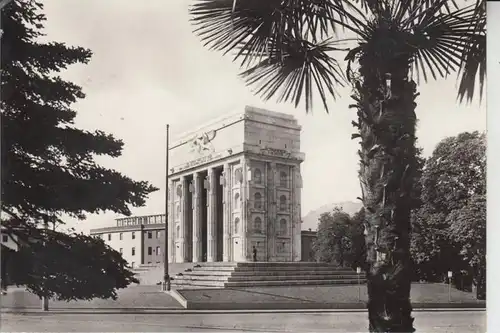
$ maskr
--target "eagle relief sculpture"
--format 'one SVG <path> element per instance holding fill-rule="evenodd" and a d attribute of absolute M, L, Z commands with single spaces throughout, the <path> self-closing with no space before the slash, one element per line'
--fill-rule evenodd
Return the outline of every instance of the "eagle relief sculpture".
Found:
<path fill-rule="evenodd" d="M 211 153 L 215 151 L 212 141 L 215 138 L 216 134 L 216 129 L 211 131 L 200 134 L 197 134 L 191 141 L 191 152 L 197 152 L 198 154 L 202 154 L 206 152 L 207 152 Z"/>

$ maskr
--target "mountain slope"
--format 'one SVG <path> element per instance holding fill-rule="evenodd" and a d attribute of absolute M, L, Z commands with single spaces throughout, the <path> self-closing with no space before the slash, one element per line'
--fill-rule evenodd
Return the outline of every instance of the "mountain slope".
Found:
<path fill-rule="evenodd" d="M 324 213 L 333 211 L 334 207 L 342 208 L 342 210 L 352 216 L 354 214 L 359 211 L 362 207 L 362 202 L 357 202 L 348 201 L 346 202 L 335 203 L 324 205 L 316 209 L 311 211 L 302 218 L 303 223 L 302 224 L 302 230 L 309 230 L 307 229 L 316 230 L 317 228 L 319 216 Z"/>

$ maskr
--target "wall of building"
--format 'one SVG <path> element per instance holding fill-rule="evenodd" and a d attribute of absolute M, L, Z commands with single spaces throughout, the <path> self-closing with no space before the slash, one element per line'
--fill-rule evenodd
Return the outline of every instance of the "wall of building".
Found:
<path fill-rule="evenodd" d="M 145 264 L 159 264 L 164 262 L 164 248 L 165 234 L 164 225 L 160 225 L 156 226 L 145 226 L 143 231 L 144 245 L 144 252 L 143 256 Z"/>
<path fill-rule="evenodd" d="M 248 163 L 251 177 L 249 184 L 250 189 L 249 204 L 250 245 L 248 250 L 251 254 L 254 248 L 257 248 L 257 261 L 300 261 L 300 199 L 301 183 L 296 180 L 300 177 L 300 164 L 304 158 L 300 151 L 300 127 L 293 116 L 279 113 L 272 113 L 252 107 L 246 109 L 245 134 L 245 151 L 251 152 Z"/>
<path fill-rule="evenodd" d="M 122 253 L 122 257 L 127 261 L 130 266 L 137 267 L 142 264 L 150 262 L 155 263 L 159 261 L 163 263 L 163 255 L 164 227 L 165 218 L 164 214 L 155 214 L 157 215 L 138 216 L 121 218 L 117 219 L 115 227 L 92 229 L 89 234 L 102 238 L 107 245 L 117 251 Z M 148 255 L 148 247 L 152 247 L 152 255 Z M 156 248 L 160 245 L 160 250 L 159 255 L 156 255 Z M 152 232 L 152 239 L 148 238 L 148 231 Z M 157 239 L 157 230 L 159 234 Z"/>
<path fill-rule="evenodd" d="M 12 250 L 17 251 L 18 249 L 17 240 L 17 236 L 15 235 L 8 235 L 7 233 L 3 233 L 3 231 L 1 231 L 0 234 L 1 235 L 0 238 L 1 244 L 7 247 Z"/>
<path fill-rule="evenodd" d="M 302 231 L 301 234 L 301 261 L 309 262 L 313 262 L 316 261 L 313 248 L 313 244 L 317 237 L 317 233 L 314 231 Z"/>
<path fill-rule="evenodd" d="M 141 258 L 142 254 L 141 249 L 141 228 L 129 228 L 120 230 L 115 228 L 107 231 L 105 230 L 101 230 L 97 232 L 91 230 L 91 234 L 99 236 L 108 245 L 112 248 L 122 253 L 122 256 L 133 268 L 141 264 Z"/>
<path fill-rule="evenodd" d="M 192 178 L 196 173 L 203 172 L 204 178 L 208 170 L 214 167 L 224 169 L 224 186 L 221 205 L 225 207 L 219 219 L 223 218 L 224 230 L 222 236 L 224 241 L 217 240 L 217 245 L 224 248 L 223 260 L 238 261 L 252 260 L 254 245 L 257 249 L 258 261 L 299 261 L 301 257 L 300 221 L 301 217 L 300 196 L 301 187 L 300 164 L 304 159 L 304 154 L 300 152 L 300 126 L 293 116 L 246 106 L 244 112 L 224 117 L 180 136 L 170 147 L 169 185 L 169 202 L 172 214 L 169 216 L 170 262 L 183 262 L 191 260 L 190 251 L 193 245 L 192 235 L 186 231 L 192 219 L 183 214 L 185 202 L 182 198 L 189 193 L 180 194 L 188 188 L 185 181 L 192 187 Z M 253 180 L 256 173 L 260 173 L 261 182 L 257 183 Z M 255 202 L 260 194 L 261 205 Z M 191 211 L 194 207 L 185 207 Z"/>

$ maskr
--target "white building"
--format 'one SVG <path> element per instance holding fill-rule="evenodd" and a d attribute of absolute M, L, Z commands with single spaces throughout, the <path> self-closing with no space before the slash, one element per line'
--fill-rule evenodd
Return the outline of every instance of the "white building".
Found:
<path fill-rule="evenodd" d="M 258 261 L 301 261 L 301 185 L 300 166 L 305 157 L 300 151 L 300 127 L 293 116 L 250 107 L 242 111 L 219 119 L 182 135 L 170 145 L 169 182 L 168 194 L 169 202 L 169 263 L 231 261 L 240 262 L 253 260 L 253 250 L 255 246 Z M 117 227 L 94 229 L 91 234 L 100 236 L 113 248 L 122 253 L 124 258 L 133 266 L 163 262 L 164 232 L 164 214 L 117 219 Z"/>
<path fill-rule="evenodd" d="M 170 147 L 169 194 L 169 258 L 169 262 L 232 261 L 251 261 L 256 247 L 258 261 L 301 261 L 301 186 L 300 165 L 304 160 L 304 154 L 300 152 L 300 127 L 293 116 L 250 107 L 246 107 L 244 111 L 218 120 L 183 135 Z"/>

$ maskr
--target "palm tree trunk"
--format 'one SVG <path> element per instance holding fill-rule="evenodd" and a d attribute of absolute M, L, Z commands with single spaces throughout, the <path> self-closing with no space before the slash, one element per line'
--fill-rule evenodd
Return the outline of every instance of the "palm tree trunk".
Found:
<path fill-rule="evenodd" d="M 359 60 L 360 67 L 359 78 L 355 83 L 355 98 L 357 102 L 355 106 L 358 110 L 358 123 L 353 123 L 359 130 L 361 141 L 359 174 L 365 211 L 365 240 L 367 249 L 367 274 L 369 325 L 369 332 L 414 332 L 410 294 L 411 283 L 410 232 L 411 228 L 410 221 L 412 177 L 416 167 L 415 131 L 416 121 L 415 108 L 416 84 L 408 79 L 409 67 L 409 58 L 400 56 L 381 66 L 373 61 L 373 57 L 362 55 Z"/>

